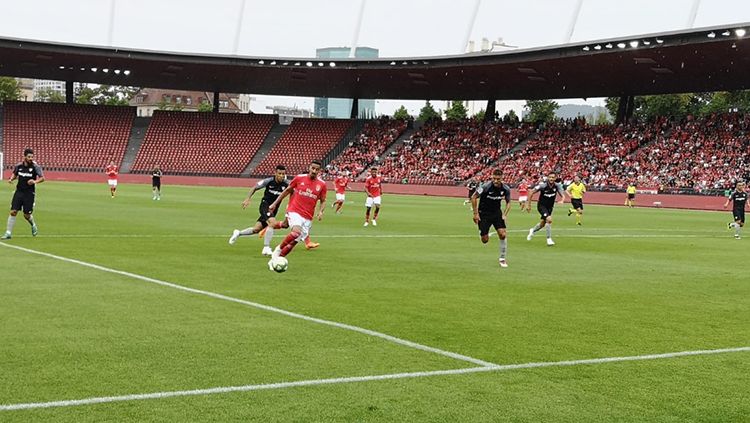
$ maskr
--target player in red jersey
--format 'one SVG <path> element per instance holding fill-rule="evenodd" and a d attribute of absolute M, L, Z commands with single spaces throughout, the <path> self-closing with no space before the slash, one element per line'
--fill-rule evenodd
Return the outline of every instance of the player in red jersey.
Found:
<path fill-rule="evenodd" d="M 345 201 L 345 192 L 348 185 L 350 181 L 346 175 L 342 172 L 334 179 L 334 183 L 336 200 L 332 205 L 334 207 L 337 214 L 340 214 L 342 208 Z"/>
<path fill-rule="evenodd" d="M 519 198 L 518 200 L 522 211 L 526 210 L 526 206 L 528 201 L 528 190 L 529 186 L 525 178 L 518 183 Z M 530 213 L 530 209 L 525 211 L 528 211 L 526 212 Z"/>
<path fill-rule="evenodd" d="M 271 213 L 278 208 L 283 199 L 293 193 L 288 204 L 284 221 L 280 222 L 269 219 L 269 224 L 276 228 L 291 227 L 291 231 L 275 249 L 269 262 L 269 269 L 274 258 L 287 256 L 299 241 L 303 241 L 308 237 L 317 203 L 321 202 L 317 215 L 318 220 L 322 220 L 325 208 L 327 189 L 325 182 L 318 177 L 322 164 L 317 160 L 313 160 L 310 165 L 308 174 L 302 174 L 295 177 L 289 185 L 269 207 Z"/>
<path fill-rule="evenodd" d="M 373 166 L 370 170 L 370 175 L 366 178 L 365 185 L 365 189 L 367 194 L 366 205 L 366 219 L 364 225 L 365 227 L 369 225 L 371 209 L 375 205 L 375 210 L 372 222 L 373 226 L 377 226 L 377 220 L 381 204 L 381 197 L 382 191 L 381 187 L 382 181 L 382 177 L 378 175 L 378 168 Z"/>
<path fill-rule="evenodd" d="M 111 198 L 115 197 L 118 181 L 118 169 L 114 162 L 115 161 L 110 161 L 109 165 L 106 167 L 105 172 L 107 176 L 108 180 L 108 184 L 110 188 Z"/>

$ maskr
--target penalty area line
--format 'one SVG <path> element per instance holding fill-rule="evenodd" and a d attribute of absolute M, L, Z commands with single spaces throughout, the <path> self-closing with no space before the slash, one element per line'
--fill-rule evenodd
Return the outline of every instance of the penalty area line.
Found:
<path fill-rule="evenodd" d="M 267 390 L 274 390 L 301 387 L 402 379 L 409 379 L 429 377 L 505 371 L 527 369 L 571 366 L 666 359 L 690 356 L 711 355 L 729 353 L 750 352 L 750 347 L 737 347 L 721 349 L 687 351 L 631 356 L 611 357 L 588 359 L 547 362 L 537 362 L 503 365 L 497 365 L 459 369 L 401 373 L 365 376 L 319 379 L 237 386 L 217 387 L 202 389 L 160 392 L 114 396 L 32 403 L 21 403 L 0 405 L 0 411 L 64 407 L 76 406 L 177 397 L 209 395 L 236 392 L 245 392 Z"/>

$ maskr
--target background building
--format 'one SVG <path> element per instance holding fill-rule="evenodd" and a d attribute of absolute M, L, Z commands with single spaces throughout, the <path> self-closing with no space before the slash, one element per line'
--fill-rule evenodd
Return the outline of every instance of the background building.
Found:
<path fill-rule="evenodd" d="M 290 125 L 294 118 L 308 118 L 313 117 L 312 111 L 308 109 L 299 108 L 296 106 L 291 107 L 289 106 L 276 105 L 274 106 L 266 106 L 266 110 L 271 110 L 273 114 L 279 115 L 279 124 Z"/>
<path fill-rule="evenodd" d="M 49 101 L 49 97 L 51 93 L 57 94 L 60 98 L 64 99 L 66 94 L 66 82 L 62 81 L 34 79 L 33 82 L 33 101 Z M 74 81 L 73 86 L 74 91 L 79 90 L 83 84 Z"/>
<path fill-rule="evenodd" d="M 34 97 L 34 79 L 26 78 L 16 78 L 17 82 L 18 82 L 21 93 L 19 100 L 22 101 L 33 101 Z"/>
<path fill-rule="evenodd" d="M 350 118 L 353 99 L 331 98 L 315 98 L 314 105 L 314 112 L 316 116 L 323 118 Z M 325 59 L 337 59 L 348 58 L 351 50 L 349 47 L 331 47 L 329 48 L 321 48 L 316 50 L 316 58 Z M 362 118 L 375 116 L 375 99 L 360 99 L 358 103 L 358 117 Z M 355 51 L 355 58 L 360 59 L 379 58 L 379 50 L 374 48 L 366 47 L 357 47 Z"/>
<path fill-rule="evenodd" d="M 37 100 L 39 96 L 39 92 L 47 90 L 56 92 L 60 94 L 64 99 L 65 95 L 65 90 L 66 84 L 64 81 L 42 80 L 34 80 L 34 86 L 33 91 L 34 95 L 34 99 Z"/>
<path fill-rule="evenodd" d="M 205 103 L 209 111 L 212 106 L 213 93 L 207 92 L 143 88 L 130 99 L 129 105 L 136 107 L 137 116 L 142 117 L 152 116 L 155 110 L 200 111 L 201 104 Z M 248 113 L 250 109 L 251 96 L 244 94 L 231 94 L 219 93 L 219 113 Z"/>

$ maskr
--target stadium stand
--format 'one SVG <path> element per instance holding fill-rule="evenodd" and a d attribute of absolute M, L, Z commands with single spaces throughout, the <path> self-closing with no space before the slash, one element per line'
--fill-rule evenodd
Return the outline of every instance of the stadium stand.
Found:
<path fill-rule="evenodd" d="M 284 164 L 287 168 L 287 174 L 292 175 L 305 172 L 313 159 L 322 159 L 342 139 L 353 124 L 354 120 L 336 119 L 295 118 L 289 127 L 276 144 L 253 172 L 256 175 L 271 175 L 278 164 Z"/>
<path fill-rule="evenodd" d="M 675 125 L 670 137 L 663 137 L 639 150 L 626 162 L 625 174 L 613 174 L 614 184 L 624 184 L 627 177 L 636 177 L 641 184 L 658 187 L 662 189 L 691 189 L 698 191 L 727 188 L 733 186 L 735 182 L 750 176 L 750 140 L 748 132 L 750 128 L 750 115 L 739 113 L 728 113 L 709 116 L 699 120 L 687 120 Z"/>
<path fill-rule="evenodd" d="M 205 175 L 238 176 L 250 161 L 277 119 L 276 115 L 195 113 L 156 111 L 148 129 L 143 143 L 132 166 L 132 173 L 149 172 L 155 164 L 160 164 L 162 169 L 166 173 L 181 175 Z"/>
<path fill-rule="evenodd" d="M 558 122 L 543 130 L 521 150 L 510 154 L 498 165 L 503 171 L 506 182 L 513 184 L 525 178 L 534 183 L 551 170 L 558 172 L 565 181 L 578 174 L 594 189 L 620 188 L 632 181 L 641 187 L 663 191 L 698 192 L 727 188 L 750 175 L 750 160 L 747 153 L 750 149 L 750 141 L 747 135 L 750 128 L 750 116 L 738 113 L 727 113 L 696 120 L 691 118 L 678 122 L 671 122 L 664 117 L 648 124 L 634 122 L 618 125 L 589 126 L 582 120 Z M 492 169 L 488 168 L 478 174 L 478 180 L 488 180 Z"/>
<path fill-rule="evenodd" d="M 19 161 L 25 148 L 30 147 L 35 149 L 36 160 L 47 170 L 86 171 L 101 171 L 111 159 L 119 165 L 124 155 L 134 115 L 134 109 L 129 107 L 80 105 L 71 105 L 52 103 L 6 102 L 4 108 L 4 117 L 3 134 L 6 163 L 13 163 Z"/>
<path fill-rule="evenodd" d="M 356 177 L 380 158 L 382 154 L 405 130 L 407 126 L 407 121 L 391 119 L 386 117 L 366 122 L 363 129 L 342 153 L 326 167 L 328 172 L 336 174 L 343 172 Z"/>
<path fill-rule="evenodd" d="M 348 172 L 356 178 L 374 164 L 379 164 L 381 174 L 391 183 L 454 185 L 469 179 L 488 180 L 494 167 L 503 169 L 505 183 L 515 184 L 524 178 L 533 183 L 554 169 L 567 181 L 578 173 L 592 189 L 617 189 L 634 180 L 640 187 L 679 192 L 705 192 L 727 188 L 750 175 L 750 115 L 741 113 L 721 113 L 698 119 L 688 118 L 681 121 L 669 121 L 665 117 L 649 123 L 591 126 L 582 119 L 559 121 L 536 130 L 529 125 L 469 120 L 426 123 L 401 145 L 394 145 L 386 158 L 382 156 L 406 128 L 406 122 L 387 118 L 368 121 L 354 139 L 328 166 L 329 173 Z M 111 160 L 121 165 L 133 125 L 134 111 L 128 107 L 69 105 L 49 103 L 7 102 L 2 109 L 2 137 L 6 168 L 19 159 L 25 147 L 35 147 L 38 161 L 48 170 L 98 172 Z M 237 176 L 247 167 L 276 121 L 278 116 L 173 112 L 157 111 L 148 128 L 142 146 L 134 148 L 132 173 L 148 172 L 157 163 L 170 174 Z M 270 175 L 278 162 L 287 165 L 289 174 L 305 172 L 310 160 L 332 155 L 347 132 L 354 132 L 352 120 L 296 118 L 252 172 L 256 175 Z"/>
<path fill-rule="evenodd" d="M 387 157 L 383 160 L 380 171 L 388 182 L 399 183 L 443 185 L 453 185 L 469 178 L 481 171 L 504 155 L 515 145 L 530 134 L 532 130 L 529 125 L 509 125 L 498 122 L 485 122 L 470 119 L 461 121 L 435 121 L 426 124 Z"/>
<path fill-rule="evenodd" d="M 578 174 L 593 187 L 613 184 L 612 174 L 627 176 L 627 157 L 640 147 L 650 142 L 657 136 L 663 136 L 667 129 L 664 122 L 659 122 L 649 125 L 634 124 L 628 125 L 612 125 L 590 126 L 582 119 L 575 119 L 555 123 L 540 131 L 535 138 L 530 140 L 522 150 L 511 153 L 498 167 L 503 170 L 505 180 L 510 183 L 515 183 L 526 177 L 531 181 L 538 181 L 540 176 L 556 170 L 564 179 L 572 179 L 573 175 Z M 488 179 L 492 169 L 488 169 L 479 174 L 479 179 Z"/>

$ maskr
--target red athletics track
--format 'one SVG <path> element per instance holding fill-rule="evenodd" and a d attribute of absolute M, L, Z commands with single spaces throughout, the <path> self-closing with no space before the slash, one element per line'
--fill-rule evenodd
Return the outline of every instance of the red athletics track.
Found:
<path fill-rule="evenodd" d="M 655 207 L 654 202 L 661 202 L 661 207 L 670 208 L 705 210 L 724 210 L 722 206 L 726 200 L 724 197 L 683 195 L 643 194 L 638 194 L 635 199 L 638 207 Z M 162 179 L 163 186 L 176 185 L 237 187 L 251 187 L 258 179 L 182 176 L 173 176 L 165 175 Z M 467 189 L 462 186 L 445 186 L 384 184 L 383 189 L 385 194 L 402 194 L 459 197 L 467 196 Z M 98 182 L 106 185 L 106 177 L 103 172 L 97 173 L 53 172 L 45 172 L 45 177 L 51 181 Z M 586 204 L 623 205 L 626 193 L 590 192 L 585 195 Z M 130 183 L 151 184 L 151 175 L 120 174 L 119 181 L 123 183 Z M 363 183 L 353 183 L 349 185 L 352 191 L 363 191 Z M 517 194 L 514 190 L 512 198 L 517 199 Z"/>

